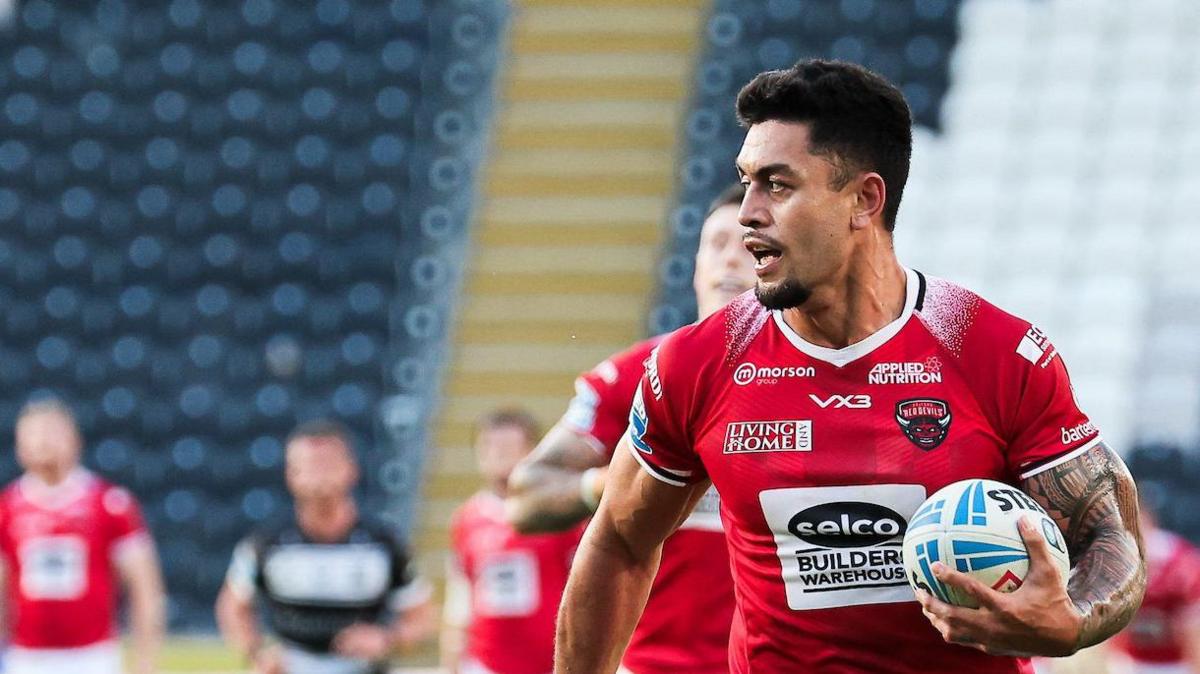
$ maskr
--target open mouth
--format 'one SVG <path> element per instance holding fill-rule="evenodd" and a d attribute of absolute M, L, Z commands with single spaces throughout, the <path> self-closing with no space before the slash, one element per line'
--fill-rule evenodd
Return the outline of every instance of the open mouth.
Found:
<path fill-rule="evenodd" d="M 776 263 L 781 258 L 782 254 L 781 249 L 759 239 L 750 239 L 748 238 L 743 241 L 745 247 L 755 259 L 755 271 L 761 274 Z"/>

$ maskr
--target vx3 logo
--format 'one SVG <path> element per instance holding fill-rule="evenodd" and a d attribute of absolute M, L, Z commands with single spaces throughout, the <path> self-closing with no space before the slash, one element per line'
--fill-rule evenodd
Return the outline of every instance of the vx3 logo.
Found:
<path fill-rule="evenodd" d="M 870 395 L 861 394 L 841 395 L 835 394 L 823 399 L 815 394 L 810 393 L 809 398 L 822 409 L 832 408 L 837 409 L 841 408 L 858 409 L 868 409 L 872 407 L 872 400 Z"/>

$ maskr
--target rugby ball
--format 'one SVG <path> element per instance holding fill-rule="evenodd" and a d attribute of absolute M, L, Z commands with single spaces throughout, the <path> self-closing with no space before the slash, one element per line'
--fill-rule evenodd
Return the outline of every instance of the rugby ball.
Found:
<path fill-rule="evenodd" d="M 1029 568 L 1028 552 L 1017 526 L 1018 519 L 1027 514 L 1045 538 L 1065 585 L 1069 570 L 1069 559 L 1064 538 L 1056 523 L 1037 502 L 1019 489 L 994 480 L 971 479 L 953 483 L 937 491 L 920 506 L 910 520 L 903 541 L 903 560 L 908 581 L 913 588 L 924 590 L 945 602 L 959 606 L 976 607 L 978 603 L 970 595 L 938 580 L 931 570 L 933 563 L 939 561 L 1001 592 L 1012 592 L 1023 584 Z"/>

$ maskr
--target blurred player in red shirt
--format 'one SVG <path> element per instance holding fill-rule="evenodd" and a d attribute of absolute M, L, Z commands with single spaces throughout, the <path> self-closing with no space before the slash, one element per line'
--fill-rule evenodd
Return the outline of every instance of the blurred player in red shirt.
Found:
<path fill-rule="evenodd" d="M 157 556 L 137 503 L 127 490 L 107 483 L 80 466 L 81 437 L 70 409 L 55 399 L 29 403 L 18 416 L 15 433 L 17 458 L 25 473 L 0 493 L 0 551 L 3 555 L 6 607 L 11 645 L 4 658 L 5 674 L 118 674 L 123 671 L 117 635 L 116 611 L 120 584 L 129 595 L 135 674 L 153 674 L 164 630 L 164 593 Z"/>
<path fill-rule="evenodd" d="M 488 484 L 455 512 L 451 525 L 452 559 L 449 570 L 442 640 L 442 665 L 455 674 L 549 674 L 553 667 L 554 621 L 571 562 L 583 527 L 558 533 L 540 534 L 520 534 L 508 523 L 503 512 L 508 478 L 515 464 L 530 452 L 540 433 L 533 417 L 523 410 L 501 410 L 486 415 L 479 423 L 475 442 L 479 470 Z"/>
<path fill-rule="evenodd" d="M 1200 674 L 1200 550 L 1181 537 L 1159 527 L 1155 515 L 1142 500 L 1141 520 L 1146 546 L 1147 570 L 1147 588 L 1142 604 L 1129 625 L 1110 642 L 1112 646 L 1110 674 Z"/>
<path fill-rule="evenodd" d="M 628 426 L 630 407 L 647 359 L 662 338 L 656 337 L 641 342 L 599 364 L 576 380 L 576 395 L 559 423 L 543 439 L 535 453 L 515 471 L 509 500 L 510 516 L 519 528 L 530 531 L 552 530 L 573 525 L 593 513 L 605 488 L 609 461 Z M 643 674 L 672 670 L 692 674 L 719 674 L 728 671 L 728 642 L 734 602 L 728 555 L 721 526 L 717 493 L 711 489 L 666 543 L 646 609 L 621 660 L 624 671 Z M 744 190 L 738 183 L 725 190 L 713 203 L 702 227 L 696 258 L 693 282 L 700 318 L 708 317 L 754 284 L 753 259 L 742 246 L 737 214 Z"/>
<path fill-rule="evenodd" d="M 738 94 L 737 115 L 748 130 L 736 163 L 747 190 L 739 212 L 746 248 L 755 256 L 756 287 L 712 316 L 668 335 L 649 358 L 633 404 L 629 430 L 614 455 L 608 479 L 623 486 L 607 492 L 580 545 L 560 612 L 556 656 L 558 672 L 612 673 L 649 593 L 662 542 L 713 485 L 718 491 L 736 588 L 736 608 L 729 640 L 732 671 L 909 674 L 1030 672 L 1028 655 L 1063 655 L 1106 639 L 1127 623 L 1145 590 L 1135 491 L 1127 470 L 1075 402 L 1063 360 L 1043 333 L 959 286 L 902 267 L 894 252 L 893 231 L 911 155 L 911 115 L 899 89 L 859 65 L 805 60 L 788 69 L 761 73 Z M 953 585 L 979 600 L 979 609 L 952 606 L 908 587 L 899 547 L 909 519 L 928 495 L 951 482 L 973 477 L 1000 479 L 1021 489 L 1059 521 L 1076 564 L 1066 589 L 1048 553 L 1051 542 L 1022 522 L 1031 568 L 1019 590 L 1006 595 L 931 559 L 937 583 Z"/>

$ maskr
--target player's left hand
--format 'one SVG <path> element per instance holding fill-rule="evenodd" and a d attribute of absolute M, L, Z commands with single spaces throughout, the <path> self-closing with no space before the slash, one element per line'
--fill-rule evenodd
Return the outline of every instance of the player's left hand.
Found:
<path fill-rule="evenodd" d="M 971 646 L 991 655 L 1056 657 L 1073 654 L 1084 619 L 1067 593 L 1064 580 L 1054 562 L 1044 537 L 1027 518 L 1021 518 L 1017 526 L 1029 552 L 1030 565 L 1024 584 L 1012 593 L 1001 593 L 973 578 L 938 562 L 932 568 L 934 575 L 941 581 L 973 596 L 979 604 L 978 608 L 959 607 L 941 601 L 923 590 L 916 593 L 926 616 L 947 642 Z"/>
<path fill-rule="evenodd" d="M 341 655 L 348 657 L 370 660 L 377 660 L 384 659 L 390 654 L 392 647 L 391 639 L 387 630 L 381 626 L 363 623 L 356 623 L 341 630 L 335 637 L 332 644 L 335 651 Z"/>

